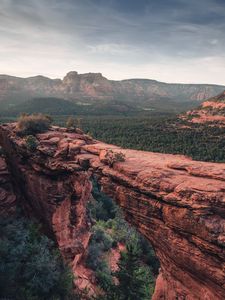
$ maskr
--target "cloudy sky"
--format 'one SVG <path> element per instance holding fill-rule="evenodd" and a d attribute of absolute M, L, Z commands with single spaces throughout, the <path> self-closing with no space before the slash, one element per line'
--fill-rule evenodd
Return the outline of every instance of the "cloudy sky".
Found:
<path fill-rule="evenodd" d="M 68 71 L 75 70 L 80 73 L 91 72 L 99 72 L 111 79 L 138 78 L 149 78 L 169 82 L 210 83 L 225 84 L 225 0 L 0 0 L 0 73 L 25 77 L 40 74 L 54 78 L 63 77 Z"/>

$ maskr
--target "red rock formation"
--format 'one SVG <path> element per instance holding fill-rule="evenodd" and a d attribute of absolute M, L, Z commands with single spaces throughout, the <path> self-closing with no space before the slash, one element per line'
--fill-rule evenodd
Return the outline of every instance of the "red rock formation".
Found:
<path fill-rule="evenodd" d="M 169 99 L 177 101 L 201 101 L 213 96 L 223 91 L 224 86 L 211 85 L 175 84 L 171 84 L 145 79 L 131 79 L 119 81 L 108 80 L 100 73 L 93 73 L 79 74 L 75 71 L 71 71 L 62 79 L 52 79 L 42 76 L 37 76 L 26 78 L 21 78 L 4 75 L 0 75 L 0 102 L 3 100 L 12 100 L 17 99 L 18 103 L 26 99 L 30 99 L 33 97 L 55 97 L 82 101 L 82 100 L 89 100 L 98 99 L 111 100 L 126 99 L 133 100 L 135 104 L 138 98 L 141 102 L 149 104 L 149 101 L 161 100 L 165 98 L 167 102 Z"/>
<path fill-rule="evenodd" d="M 123 210 L 127 220 L 135 226 L 152 244 L 161 263 L 161 271 L 157 281 L 154 300 L 164 299 L 169 300 L 179 299 L 194 300 L 202 299 L 213 300 L 225 299 L 225 287 L 224 283 L 225 275 L 225 254 L 224 250 L 225 242 L 225 164 L 197 162 L 183 156 L 154 153 L 122 149 L 93 140 L 88 136 L 76 133 L 69 133 L 64 129 L 55 127 L 48 132 L 37 136 L 39 143 L 37 150 L 32 153 L 27 150 L 23 140 L 16 135 L 14 124 L 2 126 L 0 130 L 1 142 L 8 155 L 16 179 L 20 174 L 20 185 L 24 190 L 28 203 L 26 203 L 53 232 L 65 258 L 72 261 L 72 265 L 75 272 L 89 239 L 87 232 L 88 224 L 85 211 L 85 206 L 90 194 L 90 188 L 89 178 L 91 173 L 97 176 L 105 192 L 116 200 Z M 111 168 L 107 165 L 106 154 L 108 149 L 125 154 L 126 158 L 125 162 L 117 163 Z"/>
<path fill-rule="evenodd" d="M 196 109 L 187 112 L 185 115 L 181 116 L 181 118 L 190 122 L 191 123 L 210 123 L 211 126 L 225 126 L 225 90 L 224 92 L 202 103 L 200 107 Z"/>
<path fill-rule="evenodd" d="M 66 161 L 65 164 L 62 159 L 66 156 L 76 152 L 75 147 L 68 149 L 57 149 L 58 142 L 62 148 L 66 144 L 69 139 L 63 139 L 63 133 L 59 132 L 50 132 L 49 135 L 42 136 L 42 141 L 38 150 L 34 154 L 27 150 L 24 140 L 18 137 L 12 131 L 14 125 L 6 127 L 2 126 L 1 135 L 1 142 L 7 154 L 9 167 L 20 190 L 23 195 L 23 205 L 27 213 L 36 217 L 42 222 L 48 234 L 54 237 L 65 260 L 71 263 L 72 268 L 74 269 L 88 245 L 90 236 L 88 219 L 86 213 L 86 206 L 91 190 L 91 184 L 88 176 L 85 171 L 81 171 L 81 167 L 73 162 Z"/>
<path fill-rule="evenodd" d="M 11 177 L 9 172 L 4 158 L 0 156 L 0 216 L 6 216 L 14 214 L 16 210 L 16 205 L 17 199 L 13 190 L 12 184 Z"/>

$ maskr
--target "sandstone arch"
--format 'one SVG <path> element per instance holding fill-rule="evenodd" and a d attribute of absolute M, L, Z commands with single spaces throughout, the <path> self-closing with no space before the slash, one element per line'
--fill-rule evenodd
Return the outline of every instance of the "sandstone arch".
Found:
<path fill-rule="evenodd" d="M 180 299 L 192 300 L 201 299 L 219 300 L 225 299 L 225 268 L 224 264 L 225 226 L 225 164 L 197 162 L 183 156 L 162 154 L 120 149 L 114 146 L 98 142 L 81 133 L 68 133 L 65 129 L 54 127 L 48 133 L 37 135 L 40 142 L 37 150 L 33 153 L 29 152 L 15 132 L 15 124 L 1 126 L 0 132 L 1 143 L 7 154 L 8 164 L 18 185 L 23 192 L 22 204 L 30 214 L 34 214 L 42 220 L 56 239 L 63 256 L 72 263 L 74 271 L 88 244 L 89 236 L 87 229 L 89 225 L 86 216 L 86 205 L 91 190 L 90 177 L 93 173 L 97 176 L 105 193 L 113 197 L 122 208 L 128 221 L 137 227 L 139 231 L 149 239 L 154 247 L 161 264 L 161 271 L 157 281 L 154 300 L 163 299 L 169 300 Z M 108 149 L 125 152 L 126 162 L 118 163 L 111 169 L 105 162 L 105 152 Z"/>

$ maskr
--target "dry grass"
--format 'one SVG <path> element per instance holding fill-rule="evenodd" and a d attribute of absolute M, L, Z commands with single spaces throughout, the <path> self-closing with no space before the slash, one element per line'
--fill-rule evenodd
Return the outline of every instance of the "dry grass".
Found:
<path fill-rule="evenodd" d="M 35 134 L 44 132 L 48 130 L 50 126 L 52 121 L 51 118 L 45 115 L 41 114 L 33 114 L 31 115 L 21 115 L 18 120 L 17 127 L 19 133 L 23 135 L 33 135 Z"/>

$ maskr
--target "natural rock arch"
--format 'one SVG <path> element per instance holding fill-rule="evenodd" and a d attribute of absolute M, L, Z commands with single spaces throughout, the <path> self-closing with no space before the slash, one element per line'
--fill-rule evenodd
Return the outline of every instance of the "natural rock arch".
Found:
<path fill-rule="evenodd" d="M 54 127 L 49 132 L 38 135 L 39 145 L 34 153 L 28 151 L 21 138 L 16 135 L 15 124 L 2 126 L 0 130 L 1 143 L 7 154 L 8 163 L 14 178 L 22 191 L 22 204 L 30 214 L 35 214 L 48 227 L 49 231 L 56 239 L 64 258 L 72 262 L 74 273 L 87 246 L 90 235 L 87 229 L 89 225 L 86 216 L 86 206 L 91 190 L 90 175 L 96 174 L 104 192 L 114 198 L 123 210 L 127 220 L 135 226 L 152 244 L 160 261 L 161 269 L 156 285 L 154 299 L 164 299 L 168 300 L 181 299 L 191 300 L 202 299 L 218 300 L 225 298 L 224 274 L 225 216 L 225 164 L 198 162 L 179 155 L 171 155 L 121 149 L 117 147 L 98 142 L 81 133 L 69 133 L 65 129 Z M 111 168 L 106 164 L 105 155 L 108 148 L 116 152 L 121 151 L 125 154 L 126 158 L 125 162 L 117 163 Z"/>

